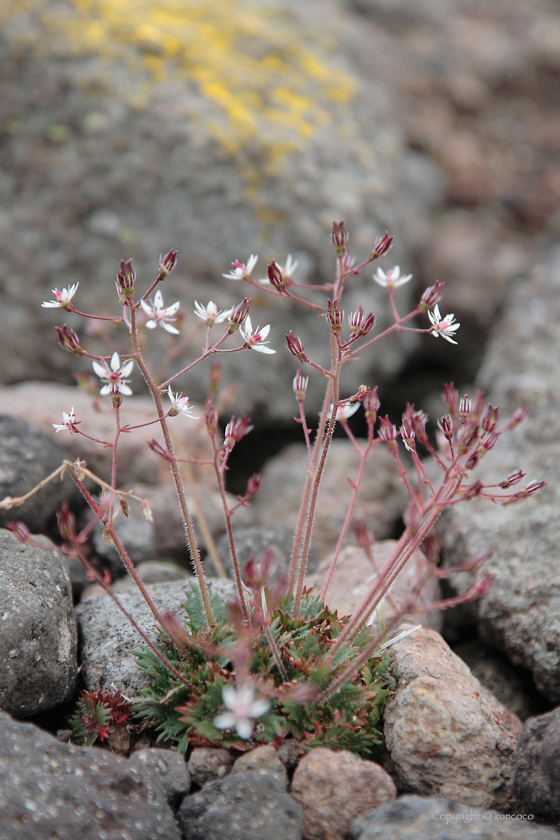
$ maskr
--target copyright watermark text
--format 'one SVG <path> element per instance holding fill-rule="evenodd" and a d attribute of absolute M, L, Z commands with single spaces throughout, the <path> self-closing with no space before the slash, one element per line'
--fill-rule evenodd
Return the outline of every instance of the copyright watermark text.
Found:
<path fill-rule="evenodd" d="M 449 813 L 436 813 L 432 814 L 432 819 L 447 823 L 445 824 L 462 822 L 469 823 L 483 820 L 485 821 L 502 820 L 531 821 L 535 818 L 533 814 L 503 814 L 496 812 L 489 811 L 485 812 L 471 810 L 470 812 L 459 813 L 455 814 Z"/>

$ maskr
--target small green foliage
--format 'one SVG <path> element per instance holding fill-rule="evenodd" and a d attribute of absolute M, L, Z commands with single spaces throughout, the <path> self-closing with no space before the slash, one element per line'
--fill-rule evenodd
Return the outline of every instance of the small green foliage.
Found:
<path fill-rule="evenodd" d="M 82 745 L 91 746 L 98 738 L 101 742 L 108 737 L 110 725 L 123 725 L 131 716 L 131 703 L 123 697 L 119 691 L 111 691 L 101 689 L 91 692 L 83 690 L 77 704 L 76 711 L 70 721 L 76 740 Z"/>
<path fill-rule="evenodd" d="M 355 677 L 324 703 L 298 701 L 293 691 L 305 684 L 316 689 L 315 698 L 350 661 L 354 660 L 371 640 L 371 633 L 367 627 L 351 643 L 341 647 L 331 664 L 328 660 L 329 649 L 348 621 L 329 610 L 316 594 L 306 593 L 298 619 L 291 616 L 291 598 L 287 596 L 271 616 L 270 632 L 279 652 L 285 673 L 281 673 L 266 635 L 262 630 L 250 640 L 249 672 L 270 702 L 270 709 L 257 721 L 250 741 L 242 740 L 234 730 L 221 730 L 214 725 L 214 718 L 224 710 L 223 687 L 235 684 L 234 666 L 227 653 L 238 641 L 238 628 L 221 615 L 210 629 L 206 624 L 200 591 L 193 586 L 184 605 L 187 629 L 206 650 L 220 651 L 208 656 L 199 649 L 189 648 L 180 652 L 162 633 L 158 647 L 167 660 L 188 679 L 188 685 L 181 683 L 146 646 L 134 652 L 139 667 L 149 675 L 150 681 L 134 702 L 135 714 L 156 730 L 159 742 L 172 742 L 177 750 L 184 753 L 190 743 L 247 749 L 258 743 L 278 741 L 289 735 L 301 739 L 306 747 L 320 746 L 350 750 L 365 758 L 379 757 L 382 738 L 377 728 L 390 687 L 387 672 L 389 657 L 370 659 Z M 215 613 L 227 611 L 227 607 L 212 604 Z"/>

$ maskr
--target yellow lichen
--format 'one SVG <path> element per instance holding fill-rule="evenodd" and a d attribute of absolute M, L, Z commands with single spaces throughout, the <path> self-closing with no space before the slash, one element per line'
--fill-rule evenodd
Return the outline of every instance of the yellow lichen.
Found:
<path fill-rule="evenodd" d="M 72 0 L 63 5 L 39 0 L 12 0 L 0 13 L 0 19 L 14 16 L 20 10 L 33 10 L 40 17 L 41 39 L 63 36 L 75 55 L 93 54 L 125 65 L 132 73 L 133 82 L 118 94 L 138 108 L 153 91 L 153 84 L 171 80 L 194 84 L 212 107 L 205 113 L 196 115 L 197 120 L 202 120 L 205 133 L 233 155 L 249 144 L 260 151 L 269 168 L 277 166 L 286 154 L 301 148 L 318 129 L 337 119 L 337 110 L 354 96 L 354 82 L 349 76 L 331 65 L 324 50 L 325 34 L 318 33 L 311 44 L 311 36 L 300 33 L 281 6 L 264 8 L 243 0 Z"/>

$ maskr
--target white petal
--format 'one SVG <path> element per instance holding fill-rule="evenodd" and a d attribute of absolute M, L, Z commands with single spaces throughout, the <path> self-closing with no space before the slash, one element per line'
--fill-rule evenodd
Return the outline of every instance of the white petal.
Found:
<path fill-rule="evenodd" d="M 213 722 L 216 727 L 220 729 L 232 729 L 235 727 L 236 721 L 235 715 L 231 712 L 224 712 L 214 718 Z"/>
<path fill-rule="evenodd" d="M 108 371 L 107 371 L 106 367 L 97 361 L 92 361 L 92 366 L 94 371 L 99 377 L 103 379 L 107 378 Z"/>
<path fill-rule="evenodd" d="M 253 725 L 247 717 L 242 719 L 238 720 L 235 727 L 238 734 L 242 739 L 247 740 L 251 737 L 253 730 Z"/>
<path fill-rule="evenodd" d="M 155 329 L 157 326 L 157 321 L 155 320 L 151 320 L 146 323 L 146 327 L 150 329 Z"/>
<path fill-rule="evenodd" d="M 167 306 L 166 313 L 166 317 L 170 317 L 176 313 L 180 307 L 180 301 L 176 301 L 175 303 L 168 307 Z"/>
<path fill-rule="evenodd" d="M 258 352 L 266 354 L 273 354 L 277 352 L 273 349 L 260 344 L 256 344 L 258 345 L 252 345 L 251 348 L 257 352 Z"/>
<path fill-rule="evenodd" d="M 178 330 L 174 327 L 171 325 L 164 322 L 161 322 L 161 324 L 162 328 L 166 330 L 167 332 L 171 334 L 177 335 L 179 334 L 179 330 Z"/>
<path fill-rule="evenodd" d="M 104 385 L 100 391 L 100 395 L 106 395 L 110 394 L 112 390 L 112 386 L 110 384 Z"/>
<path fill-rule="evenodd" d="M 119 392 L 125 396 L 131 396 L 133 393 L 129 386 L 123 383 L 119 383 L 118 388 Z"/>
<path fill-rule="evenodd" d="M 111 369 L 115 372 L 119 371 L 120 365 L 120 359 L 119 355 L 117 351 L 115 351 L 112 356 L 111 358 L 110 365 Z"/>
<path fill-rule="evenodd" d="M 270 331 L 270 325 L 266 325 L 262 330 L 259 329 L 258 331 L 262 337 L 260 338 L 264 340 L 266 338 Z"/>
<path fill-rule="evenodd" d="M 269 710 L 270 706 L 269 700 L 264 699 L 257 700 L 251 705 L 250 710 L 250 715 L 255 718 L 260 717 L 265 714 Z"/>
<path fill-rule="evenodd" d="M 151 316 L 153 315 L 153 311 L 152 307 L 148 304 L 147 304 L 145 300 L 141 299 L 140 303 L 142 308 L 147 315 Z"/>
<path fill-rule="evenodd" d="M 237 694 L 235 688 L 231 686 L 225 686 L 222 690 L 222 695 L 224 703 L 230 709 L 234 708 L 237 700 Z"/>
<path fill-rule="evenodd" d="M 124 363 L 120 371 L 121 376 L 126 379 L 131 373 L 134 366 L 134 361 L 135 360 L 131 359 Z"/>
<path fill-rule="evenodd" d="M 160 290 L 158 290 L 155 295 L 154 298 L 154 305 L 156 310 L 163 308 L 163 298 L 162 294 Z"/>
<path fill-rule="evenodd" d="M 54 301 L 46 301 L 41 304 L 42 307 L 47 308 L 57 308 L 61 306 L 60 302 Z"/>

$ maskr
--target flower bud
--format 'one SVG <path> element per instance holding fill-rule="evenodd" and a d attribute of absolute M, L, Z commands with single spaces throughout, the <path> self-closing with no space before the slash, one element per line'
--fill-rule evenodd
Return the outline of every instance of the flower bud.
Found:
<path fill-rule="evenodd" d="M 479 427 L 476 423 L 472 423 L 467 426 L 462 427 L 458 435 L 458 441 L 460 445 L 460 449 L 463 454 L 467 452 L 478 440 L 479 431 Z"/>
<path fill-rule="evenodd" d="M 57 521 L 58 527 L 61 537 L 65 540 L 70 541 L 74 538 L 76 533 L 75 526 L 75 519 L 74 515 L 71 511 L 67 502 L 63 502 L 60 510 L 57 515 Z"/>
<path fill-rule="evenodd" d="M 274 260 L 267 268 L 267 273 L 268 279 L 270 283 L 273 287 L 279 291 L 283 291 L 286 288 L 282 273 L 280 269 Z"/>
<path fill-rule="evenodd" d="M 254 428 L 250 423 L 250 419 L 244 416 L 238 419 L 233 416 L 225 428 L 224 437 L 224 445 L 225 449 L 231 451 L 237 442 L 238 442 Z"/>
<path fill-rule="evenodd" d="M 434 531 L 430 531 L 419 546 L 421 550 L 432 565 L 438 565 L 440 559 L 441 547 L 440 541 L 437 535 Z"/>
<path fill-rule="evenodd" d="M 387 446 L 391 451 L 396 452 L 398 451 L 397 436 L 397 430 L 394 424 L 390 420 L 386 414 L 385 418 L 380 418 L 378 434 L 379 439 L 385 442 Z"/>
<path fill-rule="evenodd" d="M 363 400 L 363 405 L 367 424 L 371 426 L 376 422 L 378 409 L 379 411 L 380 403 L 378 396 L 378 389 L 376 385 L 375 388 L 367 390 Z"/>
<path fill-rule="evenodd" d="M 136 279 L 136 275 L 132 266 L 132 258 L 127 261 L 121 260 L 120 267 L 116 277 L 116 287 L 122 303 L 133 296 L 133 291 Z"/>
<path fill-rule="evenodd" d="M 459 422 L 463 425 L 467 423 L 469 419 L 470 415 L 471 407 L 471 401 L 468 395 L 464 395 L 461 400 L 459 406 Z"/>
<path fill-rule="evenodd" d="M 415 434 L 409 417 L 403 415 L 400 431 L 401 438 L 405 446 L 408 451 L 415 451 Z"/>
<path fill-rule="evenodd" d="M 543 480 L 532 480 L 524 489 L 527 496 L 531 496 L 540 493 L 545 486 L 546 486 L 547 482 Z"/>
<path fill-rule="evenodd" d="M 70 328 L 65 325 L 62 327 L 56 327 L 59 339 L 59 343 L 62 348 L 78 356 L 83 355 L 84 351 L 80 344 L 77 334 Z"/>
<path fill-rule="evenodd" d="M 160 262 L 157 275 L 157 279 L 160 281 L 164 280 L 175 267 L 177 260 L 177 251 L 170 250 L 164 257 L 160 257 Z"/>
<path fill-rule="evenodd" d="M 512 415 L 506 427 L 508 430 L 512 430 L 522 423 L 525 419 L 529 411 L 529 406 L 523 406 L 517 408 Z"/>
<path fill-rule="evenodd" d="M 361 547 L 369 557 L 371 555 L 375 541 L 373 533 L 369 530 L 364 522 L 360 522 L 355 524 L 354 528 L 357 542 L 359 547 Z"/>
<path fill-rule="evenodd" d="M 333 333 L 340 334 L 342 325 L 343 313 L 337 300 L 332 301 L 328 298 L 328 304 L 326 316 Z"/>
<path fill-rule="evenodd" d="M 435 284 L 427 288 L 422 295 L 419 305 L 420 312 L 425 312 L 433 308 L 441 298 L 441 290 L 444 284 L 444 283 L 437 280 Z"/>
<path fill-rule="evenodd" d="M 448 441 L 451 441 L 453 437 L 453 426 L 452 419 L 450 415 L 444 415 L 438 422 L 438 426 L 443 433 L 445 437 Z"/>
<path fill-rule="evenodd" d="M 479 496 L 484 488 L 483 482 L 479 479 L 468 487 L 466 489 L 464 492 L 464 498 L 468 500 Z"/>
<path fill-rule="evenodd" d="M 206 425 L 210 436 L 213 437 L 216 431 L 218 423 L 218 416 L 217 411 L 214 405 L 211 401 L 208 401 L 205 408 L 205 412 L 204 416 Z"/>
<path fill-rule="evenodd" d="M 349 316 L 350 334 L 351 338 L 355 339 L 366 336 L 370 332 L 374 325 L 375 317 L 371 312 L 366 316 L 364 316 L 364 311 L 362 306 L 360 305 L 356 311 Z"/>
<path fill-rule="evenodd" d="M 262 481 L 260 477 L 256 472 L 249 479 L 247 485 L 245 497 L 247 500 L 251 498 L 257 494 L 260 490 L 262 485 Z"/>
<path fill-rule="evenodd" d="M 499 410 L 500 406 L 493 407 L 489 404 L 485 413 L 482 419 L 482 427 L 485 431 L 490 432 L 494 431 L 498 424 L 499 414 Z"/>
<path fill-rule="evenodd" d="M 160 443 L 154 439 L 148 441 L 148 445 L 151 450 L 158 456 L 169 460 L 169 453 Z"/>
<path fill-rule="evenodd" d="M 457 415 L 459 397 L 458 396 L 458 391 L 454 387 L 453 383 L 448 383 L 444 385 L 444 400 L 448 407 L 450 413 L 453 417 Z"/>
<path fill-rule="evenodd" d="M 503 489 L 507 489 L 522 480 L 526 475 L 520 468 L 509 475 L 499 486 Z"/>
<path fill-rule="evenodd" d="M 235 332 L 244 321 L 248 315 L 251 302 L 251 298 L 245 298 L 242 302 L 233 308 L 229 316 L 229 332 L 231 333 Z"/>
<path fill-rule="evenodd" d="M 303 345 L 300 339 L 295 337 L 291 330 L 290 333 L 285 335 L 287 342 L 288 348 L 291 353 L 303 363 L 308 361 L 308 360 L 305 354 Z"/>
<path fill-rule="evenodd" d="M 344 257 L 349 236 L 344 224 L 344 220 L 341 220 L 340 224 L 333 221 L 333 229 L 331 235 L 331 239 L 336 249 L 336 253 L 338 257 Z"/>
<path fill-rule="evenodd" d="M 294 378 L 293 383 L 293 389 L 297 402 L 302 402 L 305 400 L 308 383 L 308 378 L 303 376 L 300 370 L 298 370 Z"/>
<path fill-rule="evenodd" d="M 14 536 L 19 542 L 25 543 L 31 538 L 31 533 L 27 526 L 23 522 L 17 521 L 12 521 L 6 524 L 6 528 L 12 532 Z"/>
<path fill-rule="evenodd" d="M 369 258 L 371 260 L 377 259 L 387 254 L 391 247 L 393 242 L 393 236 L 390 236 L 387 231 L 386 233 L 377 239 L 371 252 Z"/>

